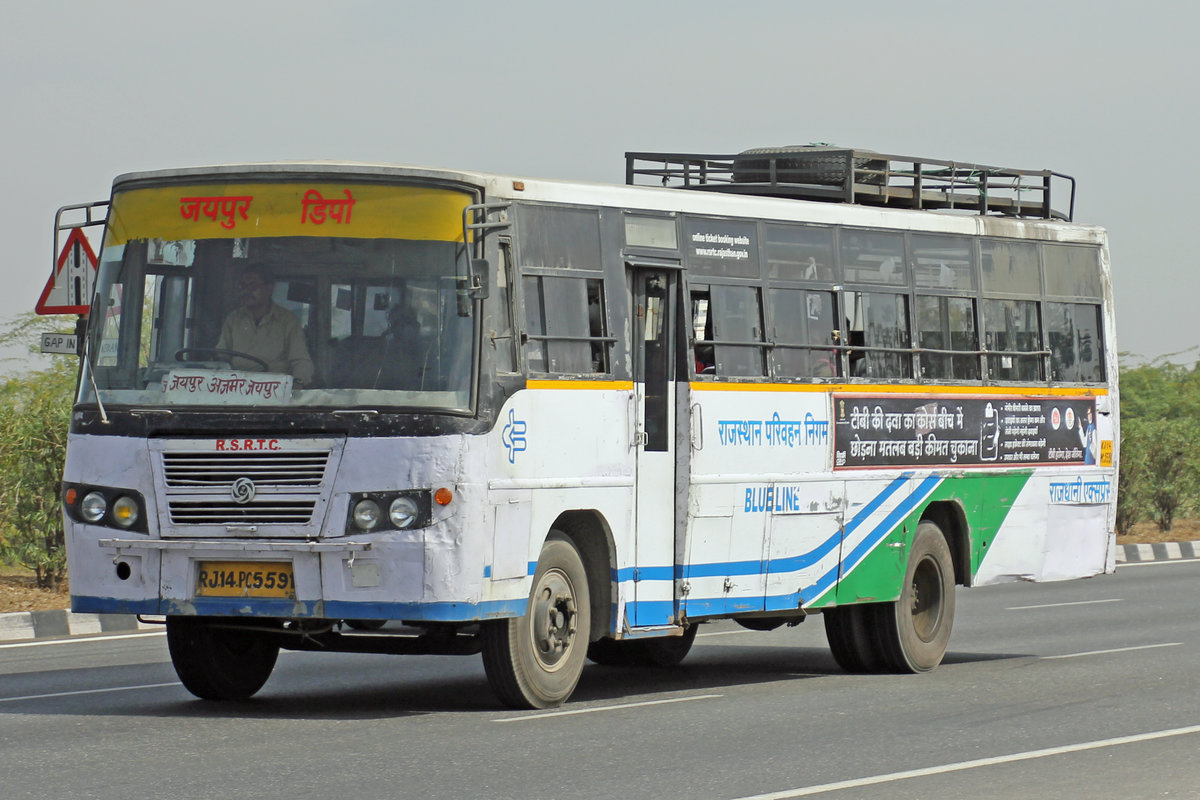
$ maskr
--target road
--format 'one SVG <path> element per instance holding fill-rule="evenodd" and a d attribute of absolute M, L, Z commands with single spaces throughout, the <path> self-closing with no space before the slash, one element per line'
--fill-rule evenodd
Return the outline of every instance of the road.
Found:
<path fill-rule="evenodd" d="M 941 668 L 921 676 L 849 676 L 838 671 L 825 644 L 820 617 L 764 635 L 724 623 L 704 626 L 689 658 L 675 671 L 589 666 L 571 703 L 555 712 L 514 712 L 499 706 L 489 691 L 479 658 L 283 654 L 267 687 L 251 702 L 223 706 L 195 700 L 175 681 L 161 633 L 0 646 L 0 797 L 17 798 L 436 798 L 673 798 L 731 800 L 753 797 L 888 798 L 1200 798 L 1200 616 L 1195 612 L 1200 560 L 1123 566 L 1116 575 L 1075 582 L 961 590 L 951 650 Z"/>

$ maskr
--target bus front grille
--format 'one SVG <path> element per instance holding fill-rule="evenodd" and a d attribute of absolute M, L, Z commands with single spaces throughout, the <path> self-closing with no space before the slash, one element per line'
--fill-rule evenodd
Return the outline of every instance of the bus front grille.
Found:
<path fill-rule="evenodd" d="M 332 478 L 340 461 L 342 440 L 334 438 L 280 438 L 266 439 L 151 439 L 150 448 L 155 451 L 162 505 L 163 536 L 242 536 L 253 526 L 256 536 L 275 537 L 318 536 L 323 525 Z"/>
<path fill-rule="evenodd" d="M 172 498 L 169 502 L 170 521 L 177 525 L 239 525 L 280 524 L 303 525 L 311 520 L 316 503 L 315 499 L 301 500 L 281 500 L 268 497 L 243 504 L 237 504 L 225 499 L 206 500 L 191 498 Z"/>
<path fill-rule="evenodd" d="M 165 482 L 168 488 L 231 486 L 238 478 L 247 477 L 257 485 L 299 487 L 318 487 L 322 482 L 330 452 L 326 451 L 289 451 L 274 453 L 166 452 L 162 453 Z"/>

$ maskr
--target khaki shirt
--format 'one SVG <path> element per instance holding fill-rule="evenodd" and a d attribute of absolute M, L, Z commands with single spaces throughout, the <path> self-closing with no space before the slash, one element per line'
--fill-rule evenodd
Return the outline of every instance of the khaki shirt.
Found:
<path fill-rule="evenodd" d="M 267 363 L 269 372 L 290 373 L 301 387 L 311 382 L 314 367 L 304 341 L 299 321 L 293 313 L 273 303 L 261 322 L 256 323 L 251 313 L 244 308 L 237 308 L 225 318 L 216 348 L 241 352 L 256 356 Z M 234 358 L 232 366 L 242 369 L 261 369 L 259 364 L 243 359 Z"/>

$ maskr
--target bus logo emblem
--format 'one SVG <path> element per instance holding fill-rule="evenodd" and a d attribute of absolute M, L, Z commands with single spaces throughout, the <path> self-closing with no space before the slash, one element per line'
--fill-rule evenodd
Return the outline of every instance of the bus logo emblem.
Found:
<path fill-rule="evenodd" d="M 234 502 L 240 504 L 245 504 L 253 500 L 256 494 L 256 487 L 251 479 L 244 477 L 240 477 L 234 481 L 231 488 L 230 495 Z"/>
<path fill-rule="evenodd" d="M 525 451 L 527 447 L 526 433 L 528 424 L 523 420 L 515 420 L 515 410 L 509 409 L 508 420 L 502 431 L 501 439 L 507 451 L 510 464 L 515 464 L 516 453 Z"/>

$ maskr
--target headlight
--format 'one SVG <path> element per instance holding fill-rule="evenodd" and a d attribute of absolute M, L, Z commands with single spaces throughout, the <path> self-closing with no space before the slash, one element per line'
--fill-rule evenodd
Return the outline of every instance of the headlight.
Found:
<path fill-rule="evenodd" d="M 401 496 L 393 500 L 389 508 L 389 517 L 391 522 L 396 528 L 403 529 L 411 527 L 416 521 L 420 512 L 419 508 L 415 500 L 408 496 Z"/>
<path fill-rule="evenodd" d="M 94 491 L 88 493 L 83 499 L 80 504 L 79 511 L 82 518 L 87 522 L 95 524 L 101 522 L 104 518 L 107 512 L 107 501 L 102 493 Z"/>
<path fill-rule="evenodd" d="M 353 512 L 353 519 L 355 526 L 364 531 L 368 531 L 374 529 L 379 524 L 381 516 L 381 510 L 378 504 L 374 500 L 368 499 L 360 500 L 354 507 Z"/>
<path fill-rule="evenodd" d="M 128 529 L 137 523 L 139 516 L 139 511 L 137 502 L 132 498 L 123 494 L 115 500 L 112 506 L 112 515 L 113 519 L 118 526 Z"/>

